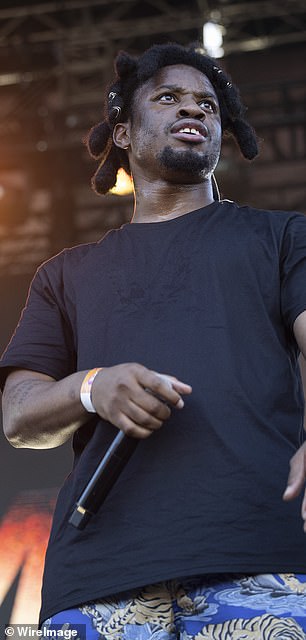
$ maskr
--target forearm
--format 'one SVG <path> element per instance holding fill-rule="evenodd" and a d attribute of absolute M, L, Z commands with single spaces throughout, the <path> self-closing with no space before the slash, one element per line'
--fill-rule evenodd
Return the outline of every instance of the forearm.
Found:
<path fill-rule="evenodd" d="M 87 371 L 75 373 L 57 382 L 48 376 L 34 372 L 21 370 L 16 370 L 9 375 L 4 389 L 2 405 L 3 409 L 3 426 L 5 435 L 11 444 L 16 447 L 35 448 L 39 449 L 56 447 L 62 444 L 88 419 L 89 415 L 83 407 L 80 401 L 80 388 Z"/>
<path fill-rule="evenodd" d="M 66 441 L 90 416 L 80 401 L 80 391 L 87 371 L 78 372 L 59 381 L 34 371 L 16 370 L 8 376 L 4 391 L 3 402 L 3 423 L 5 435 L 14 447 L 49 448 L 58 446 Z M 184 405 L 181 394 L 189 394 L 193 391 L 190 386 L 174 377 L 162 375 L 136 363 L 126 363 L 105 368 L 96 375 L 92 384 L 92 398 L 94 408 L 97 414 L 130 436 L 138 438 L 145 438 L 161 427 L 163 423 L 171 414 L 171 408 L 182 409 Z"/>

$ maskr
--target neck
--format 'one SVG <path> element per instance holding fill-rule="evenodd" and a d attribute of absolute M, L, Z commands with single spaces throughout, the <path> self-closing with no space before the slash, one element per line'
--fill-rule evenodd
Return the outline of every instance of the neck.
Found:
<path fill-rule="evenodd" d="M 212 189 L 211 180 L 208 179 L 203 182 L 198 184 L 177 184 L 160 181 L 153 184 L 146 181 L 141 181 L 141 184 L 135 184 L 135 201 L 134 214 L 132 219 L 132 223 L 155 222 L 160 222 L 175 218 L 197 209 L 204 207 L 210 204 L 214 201 Z"/>

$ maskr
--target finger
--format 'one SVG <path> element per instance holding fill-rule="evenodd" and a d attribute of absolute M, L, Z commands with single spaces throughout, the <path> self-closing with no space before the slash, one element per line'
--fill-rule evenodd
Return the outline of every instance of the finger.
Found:
<path fill-rule="evenodd" d="M 167 379 L 167 381 L 163 375 L 153 371 L 148 371 L 145 376 L 144 376 L 139 379 L 139 383 L 145 388 L 150 390 L 154 394 L 162 398 L 166 402 L 178 408 L 183 408 L 184 402 L 179 393 L 172 387 L 172 383 Z"/>
<path fill-rule="evenodd" d="M 302 448 L 297 451 L 295 455 L 291 458 L 290 463 L 290 470 L 287 483 L 287 486 L 283 495 L 283 500 L 290 500 L 298 496 L 305 484 L 306 474 L 306 466 L 304 449 Z"/>
<path fill-rule="evenodd" d="M 180 398 L 178 402 L 175 406 L 175 408 L 183 408 L 184 404 L 184 402 L 180 394 L 184 395 L 188 395 L 192 393 L 192 388 L 189 384 L 188 386 L 187 384 L 177 380 L 178 381 L 173 380 L 175 381 L 172 381 L 172 389 L 176 391 L 179 395 Z"/>
<path fill-rule="evenodd" d="M 180 393 L 184 394 L 188 394 L 192 393 L 192 389 L 191 385 L 188 384 L 179 380 L 174 376 L 166 374 L 158 374 L 160 373 L 156 374 L 167 381 L 169 381 L 174 389 Z"/>
<path fill-rule="evenodd" d="M 145 439 L 152 435 L 153 431 L 149 429 L 142 427 L 129 418 L 127 415 L 121 414 L 116 423 L 117 428 L 123 431 L 127 436 L 139 439 Z"/>
<path fill-rule="evenodd" d="M 181 394 L 185 395 L 186 394 L 190 394 L 192 391 L 192 387 L 189 385 L 179 380 L 173 376 L 158 373 L 157 375 L 168 384 L 169 384 L 171 388 L 177 392 L 180 396 L 178 402 L 174 406 L 177 408 L 183 408 L 184 402 L 182 398 L 181 399 Z"/>
<path fill-rule="evenodd" d="M 158 420 L 163 421 L 169 418 L 171 414 L 171 410 L 167 404 L 162 400 L 159 399 L 148 390 L 148 391 L 140 387 L 133 395 L 130 399 L 130 401 L 152 416 L 153 416 Z"/>
<path fill-rule="evenodd" d="M 158 429 L 163 425 L 163 420 L 156 417 L 136 404 L 135 402 L 131 401 L 125 412 L 125 414 L 132 422 L 141 427 L 153 431 Z M 168 413 L 170 414 L 169 408 Z"/>
<path fill-rule="evenodd" d="M 304 521 L 304 530 L 306 534 L 306 491 L 305 489 L 304 496 L 302 504 L 302 509 L 301 511 L 302 517 Z"/>

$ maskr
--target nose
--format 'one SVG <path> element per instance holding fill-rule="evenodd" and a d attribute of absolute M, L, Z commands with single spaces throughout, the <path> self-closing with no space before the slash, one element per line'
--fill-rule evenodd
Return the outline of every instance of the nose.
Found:
<path fill-rule="evenodd" d="M 200 106 L 192 96 L 187 96 L 181 100 L 177 110 L 179 117 L 190 117 L 200 119 L 205 118 L 205 113 Z"/>

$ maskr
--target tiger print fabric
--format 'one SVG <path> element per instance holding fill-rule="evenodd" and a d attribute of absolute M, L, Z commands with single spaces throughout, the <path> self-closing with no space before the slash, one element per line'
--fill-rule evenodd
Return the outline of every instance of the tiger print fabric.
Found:
<path fill-rule="evenodd" d="M 230 575 L 197 577 L 173 580 L 152 585 L 98 601 L 87 603 L 76 609 L 67 610 L 57 614 L 43 623 L 44 628 L 83 629 L 84 635 L 80 631 L 76 640 L 306 640 L 306 575 L 296 574 L 264 574 L 252 576 L 234 576 Z"/>

